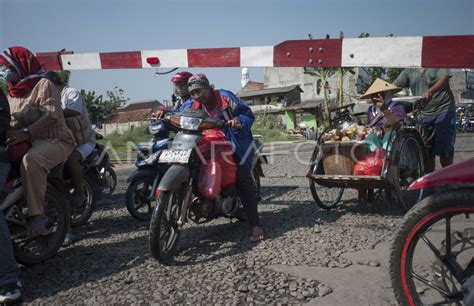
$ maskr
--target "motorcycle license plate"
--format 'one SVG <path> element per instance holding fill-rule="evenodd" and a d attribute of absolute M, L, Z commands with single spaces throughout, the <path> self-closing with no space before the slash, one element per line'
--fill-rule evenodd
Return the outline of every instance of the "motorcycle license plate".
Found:
<path fill-rule="evenodd" d="M 163 150 L 160 155 L 159 159 L 159 163 L 186 163 L 188 162 L 192 152 L 192 148 L 187 150 Z"/>

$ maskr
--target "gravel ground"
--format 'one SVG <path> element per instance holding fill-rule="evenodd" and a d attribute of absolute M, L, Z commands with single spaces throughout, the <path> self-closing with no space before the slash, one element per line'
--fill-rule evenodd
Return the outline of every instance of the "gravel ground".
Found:
<path fill-rule="evenodd" d="M 267 234 L 267 239 L 256 245 L 249 242 L 249 229 L 246 224 L 226 219 L 219 219 L 204 225 L 188 224 L 182 233 L 178 247 L 178 254 L 170 265 L 161 265 L 151 257 L 148 247 L 148 223 L 134 220 L 127 212 L 124 201 L 127 175 L 135 168 L 129 165 L 118 165 L 116 169 L 119 179 L 117 190 L 109 203 L 100 205 L 88 224 L 75 230 L 80 240 L 73 245 L 60 250 L 56 257 L 44 263 L 31 267 L 22 267 L 22 279 L 24 283 L 24 299 L 28 304 L 103 303 L 152 303 L 175 304 L 179 303 L 218 304 L 293 304 L 304 303 L 331 294 L 332 289 L 321 280 L 300 278 L 268 269 L 270 265 L 329 267 L 347 267 L 355 264 L 340 254 L 373 248 L 379 243 L 388 241 L 402 214 L 397 208 L 391 207 L 381 199 L 367 208 L 356 205 L 355 192 L 347 192 L 344 198 L 344 205 L 332 211 L 321 211 L 313 202 L 305 175 L 308 166 L 297 163 L 292 155 L 276 155 L 271 159 L 272 163 L 263 167 L 267 177 L 262 180 L 262 201 L 259 207 L 262 222 Z M 456 161 L 462 161 L 474 155 L 474 136 L 458 137 Z M 301 160 L 309 160 L 310 145 L 305 144 L 298 148 Z M 281 153 L 294 149 L 296 144 L 276 146 L 275 150 Z"/>

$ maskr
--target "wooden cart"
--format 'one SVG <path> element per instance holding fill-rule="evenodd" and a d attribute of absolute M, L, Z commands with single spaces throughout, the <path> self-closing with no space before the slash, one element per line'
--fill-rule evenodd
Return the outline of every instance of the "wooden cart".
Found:
<path fill-rule="evenodd" d="M 320 134 L 311 158 L 309 171 L 307 175 L 312 195 L 319 207 L 326 209 L 331 209 L 337 206 L 340 202 L 346 188 L 352 188 L 358 190 L 359 202 L 366 204 L 373 199 L 374 191 L 384 192 L 387 200 L 399 206 L 402 210 L 406 211 L 414 205 L 421 197 L 421 190 L 411 191 L 407 189 L 411 183 L 425 174 L 425 164 L 429 158 L 425 142 L 413 118 L 407 118 L 407 120 L 398 124 L 392 131 L 385 154 L 383 167 L 379 176 L 355 176 L 346 168 L 350 166 L 339 167 L 342 173 L 335 173 L 334 169 L 328 172 L 324 168 L 324 161 L 328 153 L 326 149 L 329 144 L 325 142 Z M 354 146 L 363 147 L 363 143 L 351 141 L 345 143 L 340 141 L 341 152 L 337 152 L 347 161 L 348 156 L 344 152 L 343 146 L 353 146 L 351 154 L 354 164 L 358 158 L 358 153 Z M 327 130 L 334 128 L 344 120 L 353 119 L 353 115 L 348 111 L 349 105 L 332 120 L 332 125 Z M 326 162 L 326 166 L 331 163 Z"/>

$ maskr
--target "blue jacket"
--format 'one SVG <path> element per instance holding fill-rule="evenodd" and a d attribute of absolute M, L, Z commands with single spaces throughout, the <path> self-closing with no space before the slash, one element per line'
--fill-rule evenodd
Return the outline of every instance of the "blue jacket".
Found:
<path fill-rule="evenodd" d="M 244 165 L 249 169 L 251 169 L 253 159 L 255 151 L 255 146 L 251 128 L 255 119 L 251 109 L 231 92 L 226 90 L 221 89 L 219 90 L 211 90 L 216 97 L 221 111 L 220 117 L 224 120 L 229 120 L 234 118 L 238 118 L 241 124 L 241 129 L 234 129 L 230 127 L 227 127 L 223 129 L 226 136 L 234 148 L 236 157 L 238 162 Z M 194 100 L 191 104 L 185 103 L 181 111 L 187 108 L 200 109 L 201 105 L 198 101 Z"/>
<path fill-rule="evenodd" d="M 177 113 L 181 112 L 185 109 L 190 107 L 191 106 L 193 102 L 193 98 L 190 98 L 187 100 L 182 104 L 178 107 L 174 108 L 172 111 L 173 113 Z"/>

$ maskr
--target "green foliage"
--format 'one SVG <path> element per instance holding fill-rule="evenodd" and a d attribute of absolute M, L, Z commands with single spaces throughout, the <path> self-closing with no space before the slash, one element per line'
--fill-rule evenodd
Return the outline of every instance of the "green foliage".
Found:
<path fill-rule="evenodd" d="M 146 132 L 148 128 L 148 123 L 143 123 L 142 125 L 136 126 L 132 129 L 122 134 L 115 132 L 109 135 L 105 139 L 98 141 L 104 145 L 109 144 L 116 150 L 127 150 L 127 145 L 130 141 L 135 144 L 139 142 L 145 141 L 149 141 L 151 139 L 151 135 Z"/>
<path fill-rule="evenodd" d="M 256 115 L 256 118 L 252 127 L 252 133 L 255 135 L 262 135 L 265 142 L 282 141 L 295 140 L 302 139 L 295 136 L 289 135 L 286 130 L 286 127 L 281 125 L 276 124 L 275 122 L 271 120 L 270 116 L 263 114 L 265 115 Z"/>
<path fill-rule="evenodd" d="M 57 72 L 59 75 L 63 84 L 65 84 L 67 86 L 69 85 L 69 81 L 71 72 L 68 70 L 64 70 L 62 71 L 57 71 Z"/>
<path fill-rule="evenodd" d="M 101 122 L 103 122 L 104 118 L 111 114 L 119 108 L 123 106 L 129 99 L 124 97 L 124 90 L 114 87 L 113 91 L 107 91 L 105 100 L 102 95 L 98 96 L 96 95 L 95 91 L 89 91 L 81 90 L 81 93 L 84 98 L 91 122 L 94 124 Z"/>
<path fill-rule="evenodd" d="M 4 80 L 0 80 L 0 90 L 3 91 L 6 96 L 8 95 L 7 84 Z"/>
<path fill-rule="evenodd" d="M 323 89 L 324 98 L 324 102 L 325 114 L 326 118 L 329 118 L 329 114 L 330 98 L 331 91 L 329 85 L 329 78 L 337 72 L 338 68 L 332 67 L 320 67 L 312 71 L 306 71 L 305 73 L 313 76 L 317 78 L 316 87 L 316 92 L 318 96 Z"/>

